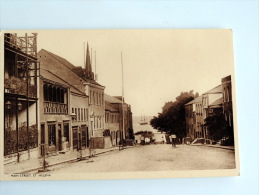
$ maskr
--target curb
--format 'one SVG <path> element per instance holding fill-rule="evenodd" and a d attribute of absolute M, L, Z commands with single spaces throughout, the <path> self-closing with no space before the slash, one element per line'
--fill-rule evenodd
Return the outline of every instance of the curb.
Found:
<path fill-rule="evenodd" d="M 55 164 L 50 164 L 47 168 L 63 164 L 68 163 L 78 162 L 81 161 L 86 160 L 86 158 L 90 158 L 90 156 L 88 155 L 86 156 L 84 156 L 81 160 L 77 159 L 72 159 L 60 162 L 54 163 Z M 21 172 L 13 173 L 14 174 L 23 174 L 39 170 L 41 169 L 41 167 L 37 167 L 37 168 L 26 170 Z M 99 156 L 98 155 L 106 153 L 117 150 L 119 151 L 119 149 L 118 148 L 114 148 L 114 149 L 101 152 L 95 154 L 95 156 Z M 123 149 L 128 149 L 133 147 L 129 147 L 129 146 Z"/>
<path fill-rule="evenodd" d="M 196 144 L 198 145 L 192 144 L 194 145 L 190 144 L 190 146 L 204 146 L 213 148 L 217 148 L 229 150 L 233 150 L 234 152 L 235 148 L 231 148 L 222 146 L 218 146 L 206 144 L 198 144 L 200 145 Z"/>

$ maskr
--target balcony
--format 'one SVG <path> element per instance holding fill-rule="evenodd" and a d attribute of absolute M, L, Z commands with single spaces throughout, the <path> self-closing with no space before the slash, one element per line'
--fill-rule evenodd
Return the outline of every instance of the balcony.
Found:
<path fill-rule="evenodd" d="M 37 86 L 32 84 L 28 83 L 28 92 L 27 89 L 27 84 L 26 80 L 15 77 L 11 77 L 9 78 L 5 78 L 4 83 L 5 93 L 7 93 L 21 95 L 32 98 L 37 98 Z"/>
<path fill-rule="evenodd" d="M 66 114 L 68 113 L 67 104 L 60 103 L 54 102 L 44 102 L 44 113 L 47 114 Z"/>

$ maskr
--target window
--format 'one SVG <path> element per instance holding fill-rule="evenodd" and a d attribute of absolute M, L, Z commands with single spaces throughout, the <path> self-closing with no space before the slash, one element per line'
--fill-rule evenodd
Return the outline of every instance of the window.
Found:
<path fill-rule="evenodd" d="M 92 104 L 92 91 L 90 91 L 90 104 Z"/>
<path fill-rule="evenodd" d="M 57 102 L 57 88 L 55 87 L 53 87 L 53 102 Z"/>
<path fill-rule="evenodd" d="M 61 95 L 60 88 L 57 88 L 57 102 L 61 102 Z"/>
<path fill-rule="evenodd" d="M 48 101 L 53 101 L 53 94 L 52 87 L 50 84 L 48 87 L 48 92 L 49 96 Z"/>
<path fill-rule="evenodd" d="M 79 123 L 81 119 L 80 112 L 80 108 L 78 108 L 78 121 Z"/>
<path fill-rule="evenodd" d="M 84 121 L 84 116 L 83 118 L 84 111 L 83 113 L 83 108 L 81 108 L 81 121 Z"/>
<path fill-rule="evenodd" d="M 62 103 L 66 102 L 64 101 L 65 99 L 64 95 L 65 95 L 64 89 L 61 89 L 61 95 L 60 102 Z"/>
<path fill-rule="evenodd" d="M 229 87 L 227 87 L 227 102 L 231 101 L 230 100 L 230 94 Z"/>
<path fill-rule="evenodd" d="M 49 100 L 48 93 L 48 85 L 46 84 L 44 84 L 43 89 L 44 87 L 43 91 L 44 89 L 44 101 L 48 101 Z"/>
<path fill-rule="evenodd" d="M 95 106 L 95 92 L 93 90 L 93 103 Z"/>
<path fill-rule="evenodd" d="M 72 108 L 72 113 L 76 113 L 74 111 L 74 108 Z M 74 123 L 75 120 L 73 116 L 72 120 Z"/>
<path fill-rule="evenodd" d="M 75 108 L 75 115 L 76 113 L 75 118 L 75 123 L 77 120 L 77 108 Z"/>

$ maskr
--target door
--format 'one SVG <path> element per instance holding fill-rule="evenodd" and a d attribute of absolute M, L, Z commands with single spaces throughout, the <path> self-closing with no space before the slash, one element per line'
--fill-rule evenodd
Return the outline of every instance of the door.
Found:
<path fill-rule="evenodd" d="M 57 146 L 56 139 L 56 124 L 52 123 L 54 124 L 48 124 L 48 152 L 53 153 L 51 152 L 56 152 L 57 149 L 56 144 Z"/>
<path fill-rule="evenodd" d="M 62 151 L 62 135 L 61 128 L 61 124 L 58 124 L 58 150 L 61 151 Z"/>
<path fill-rule="evenodd" d="M 82 125 L 81 127 L 82 135 L 82 147 L 85 148 L 86 148 L 86 125 Z M 80 136 L 79 137 L 80 139 Z"/>
<path fill-rule="evenodd" d="M 89 136 L 89 130 L 87 126 L 86 129 L 86 141 L 88 142 L 86 142 L 88 149 L 89 147 L 90 144 L 88 143 L 90 143 Z"/>
<path fill-rule="evenodd" d="M 72 127 L 73 135 L 73 149 L 78 149 L 78 127 L 76 126 L 74 127 Z"/>
<path fill-rule="evenodd" d="M 41 144 L 40 142 L 41 146 L 41 156 L 45 156 L 45 125 L 43 124 L 41 124 Z"/>

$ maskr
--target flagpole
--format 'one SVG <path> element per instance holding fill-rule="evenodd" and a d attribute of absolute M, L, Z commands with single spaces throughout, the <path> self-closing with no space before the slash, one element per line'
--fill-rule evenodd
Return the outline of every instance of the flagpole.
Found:
<path fill-rule="evenodd" d="M 84 66 L 82 67 L 87 68 L 85 67 L 86 65 L 86 55 L 85 46 L 85 42 L 83 43 L 84 45 Z"/>
<path fill-rule="evenodd" d="M 124 121 L 125 123 L 124 118 L 124 77 L 123 64 L 123 60 L 122 51 L 121 53 L 121 62 L 122 78 L 122 136 L 121 134 L 122 140 L 121 139 L 122 143 L 122 149 L 123 147 L 123 140 L 125 136 L 125 132 L 123 131 L 125 131 L 124 127 L 125 129 L 124 124 L 125 126 Z"/>

